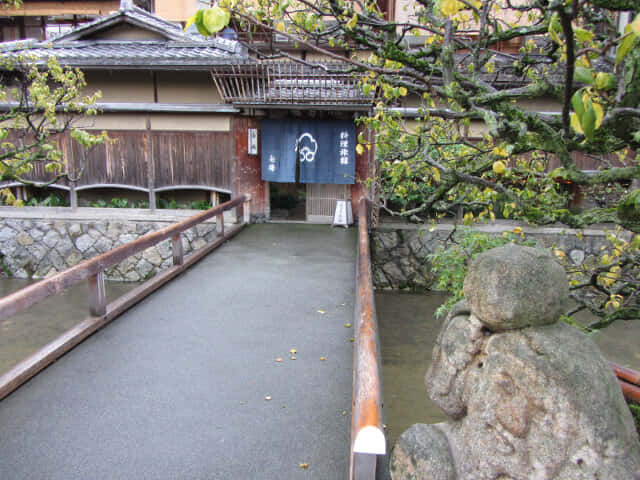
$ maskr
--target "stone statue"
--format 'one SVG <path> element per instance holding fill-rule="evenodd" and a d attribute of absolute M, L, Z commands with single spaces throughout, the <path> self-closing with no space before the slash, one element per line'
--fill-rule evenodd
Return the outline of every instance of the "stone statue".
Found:
<path fill-rule="evenodd" d="M 451 418 L 448 422 L 435 425 L 416 424 L 403 433 L 392 452 L 390 469 L 393 480 L 625 480 L 640 479 L 640 445 L 632 418 L 612 369 L 591 339 L 573 327 L 558 321 L 568 297 L 568 287 L 564 270 L 547 252 L 527 247 L 507 246 L 494 249 L 479 256 L 469 270 L 464 286 L 466 301 L 458 304 L 446 319 L 437 340 L 425 380 L 430 396 Z"/>

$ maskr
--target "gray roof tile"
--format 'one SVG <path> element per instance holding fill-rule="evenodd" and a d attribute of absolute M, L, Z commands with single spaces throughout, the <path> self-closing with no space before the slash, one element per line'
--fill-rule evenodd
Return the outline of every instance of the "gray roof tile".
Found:
<path fill-rule="evenodd" d="M 127 68 L 148 67 L 171 68 L 205 68 L 211 65 L 245 63 L 249 62 L 246 48 L 236 41 L 220 38 L 208 39 L 198 34 L 184 33 L 180 25 L 165 20 L 136 7 L 118 10 L 119 11 L 80 27 L 52 41 L 39 42 L 28 40 L 0 43 L 0 55 L 13 56 L 28 54 L 37 58 L 39 63 L 45 63 L 47 58 L 54 56 L 64 65 L 93 68 L 112 67 Z M 167 40 L 113 40 L 87 39 L 96 33 L 107 30 L 121 24 L 128 24 L 163 35 Z"/>

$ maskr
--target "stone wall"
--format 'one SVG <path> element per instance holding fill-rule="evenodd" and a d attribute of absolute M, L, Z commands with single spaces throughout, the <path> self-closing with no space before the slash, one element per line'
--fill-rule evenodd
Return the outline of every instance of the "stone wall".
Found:
<path fill-rule="evenodd" d="M 121 209 L 77 209 L 76 213 L 68 209 L 24 208 L 9 210 L 4 206 L 0 211 L 0 259 L 5 274 L 20 278 L 42 278 L 63 270 L 102 253 L 136 239 L 145 234 L 165 227 L 196 213 L 192 211 L 154 214 L 147 210 Z M 173 254 L 170 240 L 166 240 L 106 270 L 106 277 L 113 280 L 130 281 L 141 281 L 172 265 Z M 215 220 L 201 224 L 183 233 L 182 238 L 183 253 L 187 254 L 215 239 Z"/>
<path fill-rule="evenodd" d="M 382 224 L 372 234 L 371 238 L 374 284 L 377 289 L 404 290 L 422 292 L 429 290 L 435 280 L 431 270 L 431 265 L 427 257 L 431 253 L 447 239 L 454 227 L 452 224 L 424 225 L 396 224 Z M 498 221 L 491 224 L 477 226 L 473 229 L 498 236 L 517 227 L 521 228 L 525 238 L 534 240 L 537 246 L 558 248 L 564 251 L 572 263 L 579 265 L 595 254 L 600 253 L 602 246 L 606 244 L 606 227 L 577 230 L 560 227 L 533 227 L 511 221 Z"/>

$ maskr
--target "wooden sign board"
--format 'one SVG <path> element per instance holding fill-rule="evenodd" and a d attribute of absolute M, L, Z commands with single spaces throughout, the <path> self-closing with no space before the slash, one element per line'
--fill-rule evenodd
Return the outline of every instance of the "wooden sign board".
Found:
<path fill-rule="evenodd" d="M 332 226 L 342 226 L 346 228 L 353 223 L 353 216 L 351 202 L 348 200 L 336 200 L 336 206 L 334 214 Z"/>

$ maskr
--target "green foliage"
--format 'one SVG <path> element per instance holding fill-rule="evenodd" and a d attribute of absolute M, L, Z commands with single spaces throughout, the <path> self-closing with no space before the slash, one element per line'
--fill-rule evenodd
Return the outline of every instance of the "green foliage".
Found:
<path fill-rule="evenodd" d="M 109 202 L 102 199 L 90 202 L 89 205 L 90 207 L 101 208 L 142 208 L 131 202 L 126 198 L 113 197 Z"/>
<path fill-rule="evenodd" d="M 81 70 L 63 67 L 52 57 L 48 60 L 45 68 L 36 66 L 33 58 L 23 55 L 3 56 L 0 62 L 0 69 L 4 72 L 0 89 L 0 100 L 13 102 L 7 111 L 0 113 L 0 181 L 15 181 L 28 185 L 36 185 L 25 177 L 38 163 L 51 177 L 44 185 L 53 183 L 62 178 L 78 172 L 70 172 L 55 139 L 59 134 L 72 130 L 71 137 L 87 149 L 106 140 L 106 133 L 95 135 L 79 130 L 73 130 L 72 126 L 75 119 L 81 115 L 97 113 L 92 106 L 101 94 L 83 96 L 80 92 L 87 85 Z M 22 203 L 16 199 L 8 188 L 0 191 L 6 203 L 18 206 Z"/>
<path fill-rule="evenodd" d="M 622 198 L 617 208 L 617 213 L 623 224 L 627 228 L 635 232 L 640 232 L 640 189 L 636 189 L 629 193 L 629 194 Z"/>
<path fill-rule="evenodd" d="M 27 206 L 35 206 L 54 207 L 58 207 L 69 206 L 63 196 L 55 193 L 52 193 L 47 196 L 43 198 L 36 196 L 31 197 L 25 204 Z"/>
<path fill-rule="evenodd" d="M 176 199 L 174 198 L 167 200 L 161 197 L 158 201 L 158 205 L 160 209 L 175 209 L 184 208 L 183 204 L 179 205 Z"/>
<path fill-rule="evenodd" d="M 451 294 L 447 301 L 437 309 L 436 316 L 440 317 L 447 314 L 450 309 L 464 297 L 463 285 L 469 266 L 478 255 L 490 249 L 509 244 L 516 244 L 530 246 L 534 246 L 535 242 L 526 240 L 519 227 L 510 232 L 504 232 L 502 236 L 495 236 L 463 227 L 459 230 L 454 231 L 443 245 L 439 246 L 428 258 L 432 265 L 432 270 L 436 275 L 436 289 L 445 290 Z"/>
<path fill-rule="evenodd" d="M 206 210 L 212 207 L 211 203 L 205 200 L 200 200 L 202 201 L 191 201 L 189 205 L 189 208 L 195 210 Z"/>

